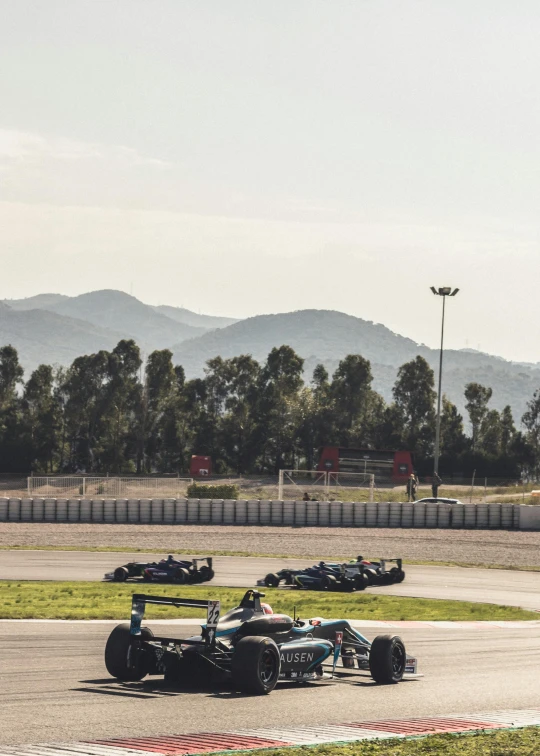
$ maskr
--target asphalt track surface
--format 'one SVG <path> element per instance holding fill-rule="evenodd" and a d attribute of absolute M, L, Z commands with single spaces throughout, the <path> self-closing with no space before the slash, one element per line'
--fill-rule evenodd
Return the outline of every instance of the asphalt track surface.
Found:
<path fill-rule="evenodd" d="M 419 658 L 419 669 L 426 677 L 392 686 L 377 686 L 369 676 L 354 676 L 303 685 L 281 684 L 268 697 L 244 696 L 224 686 L 216 689 L 188 689 L 165 683 L 162 678 L 152 677 L 140 683 L 120 684 L 108 676 L 103 663 L 103 651 L 108 634 L 115 623 L 52 623 L 0 621 L 0 667 L 3 676 L 0 691 L 0 741 L 2 745 L 93 738 L 164 735 L 254 727 L 327 724 L 370 719 L 414 717 L 515 708 L 524 709 L 537 707 L 540 696 L 540 633 L 538 627 L 523 629 L 405 629 L 400 632 L 410 652 Z M 160 626 L 159 632 L 179 636 L 183 630 L 178 626 Z M 193 626 L 183 632 L 193 635 Z M 375 631 L 365 631 L 370 640 Z"/>
<path fill-rule="evenodd" d="M 368 592 L 423 598 L 459 600 L 515 606 L 533 610 L 540 610 L 540 573 L 470 568 L 426 566 L 405 564 L 406 578 L 403 583 L 390 586 L 368 588 Z M 157 554 L 47 551 L 0 551 L 0 579 L 17 580 L 77 580 L 94 581 L 101 580 L 104 574 L 129 561 L 153 561 L 160 558 Z M 211 583 L 206 584 L 210 591 L 212 585 L 235 587 L 251 587 L 268 573 L 276 571 L 286 566 L 301 567 L 313 564 L 309 559 L 274 559 L 249 557 L 213 557 L 216 576 Z"/>

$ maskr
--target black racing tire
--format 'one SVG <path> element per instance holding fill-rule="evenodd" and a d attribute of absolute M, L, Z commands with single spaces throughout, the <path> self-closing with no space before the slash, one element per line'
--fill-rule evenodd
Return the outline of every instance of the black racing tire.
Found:
<path fill-rule="evenodd" d="M 285 573 L 284 574 L 284 581 L 285 585 L 290 585 L 294 584 L 294 580 L 293 576 L 291 572 L 287 572 Z"/>
<path fill-rule="evenodd" d="M 114 570 L 113 577 L 114 582 L 125 582 L 129 575 L 128 569 L 125 567 L 119 567 Z"/>
<path fill-rule="evenodd" d="M 325 575 L 321 578 L 320 585 L 320 590 L 335 590 L 337 586 L 337 581 L 334 575 Z"/>
<path fill-rule="evenodd" d="M 365 570 L 364 569 L 364 574 L 367 576 L 368 580 L 368 585 L 373 585 L 377 583 L 377 574 L 376 570 L 369 568 Z"/>
<path fill-rule="evenodd" d="M 199 579 L 198 577 L 199 582 L 207 582 L 213 579 L 215 575 L 214 571 L 210 567 L 206 566 L 202 566 L 199 570 Z"/>
<path fill-rule="evenodd" d="M 105 666 L 110 675 L 122 681 L 138 681 L 144 678 L 147 673 L 147 666 L 144 662 L 144 652 L 138 655 L 137 662 L 133 665 L 128 665 L 128 652 L 131 644 L 130 623 L 122 623 L 114 628 L 108 638 L 105 649 Z M 153 637 L 153 633 L 149 628 L 143 627 L 139 637 L 143 640 L 148 640 Z"/>
<path fill-rule="evenodd" d="M 369 584 L 369 579 L 364 573 L 360 573 L 354 576 L 354 582 L 355 590 L 359 591 L 363 591 Z"/>
<path fill-rule="evenodd" d="M 398 574 L 395 580 L 396 583 L 400 583 L 404 581 L 405 577 L 405 571 L 403 570 L 399 570 Z"/>
<path fill-rule="evenodd" d="M 382 684 L 391 684 L 401 682 L 405 670 L 406 658 L 406 653 L 405 646 L 402 640 L 399 636 L 381 635 L 375 638 L 371 646 L 369 658 L 369 663 L 371 675 L 376 682 Z"/>
<path fill-rule="evenodd" d="M 271 587 L 275 588 L 279 586 L 280 581 L 280 577 L 277 574 L 273 573 L 268 573 L 264 579 L 264 583 L 266 587 Z"/>
<path fill-rule="evenodd" d="M 192 582 L 190 573 L 186 568 L 182 568 L 178 567 L 172 574 L 172 581 L 176 584 L 184 584 Z"/>
<path fill-rule="evenodd" d="M 268 694 L 273 690 L 279 679 L 280 671 L 280 655 L 278 647 L 272 639 L 267 637 L 247 636 L 237 642 L 232 659 L 231 670 L 233 683 L 240 691 L 255 694 Z"/>
<path fill-rule="evenodd" d="M 353 579 L 349 578 L 343 578 L 338 584 L 341 591 L 349 593 L 355 591 L 355 583 Z"/>

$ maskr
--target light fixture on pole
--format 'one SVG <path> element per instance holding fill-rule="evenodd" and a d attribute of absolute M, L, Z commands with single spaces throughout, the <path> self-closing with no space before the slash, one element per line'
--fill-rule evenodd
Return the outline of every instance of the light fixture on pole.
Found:
<path fill-rule="evenodd" d="M 434 456 L 434 482 L 438 473 L 440 439 L 440 420 L 441 398 L 442 373 L 443 355 L 444 326 L 445 314 L 445 301 L 447 296 L 455 296 L 459 290 L 457 287 L 453 291 L 451 287 L 442 287 L 437 289 L 432 286 L 431 291 L 436 295 L 441 296 L 443 301 L 442 314 L 441 339 L 439 367 L 438 389 L 437 404 L 436 429 Z"/>

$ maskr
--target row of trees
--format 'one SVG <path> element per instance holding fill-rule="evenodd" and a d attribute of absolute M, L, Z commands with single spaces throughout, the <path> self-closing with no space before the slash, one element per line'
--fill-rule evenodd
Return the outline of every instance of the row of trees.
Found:
<path fill-rule="evenodd" d="M 370 363 L 360 355 L 347 355 L 331 377 L 323 365 L 317 366 L 308 385 L 303 380 L 303 360 L 288 345 L 273 349 L 263 365 L 247 354 L 226 360 L 218 357 L 208 361 L 204 377 L 187 381 L 182 367 L 173 364 L 170 350 L 154 350 L 143 367 L 139 349 L 133 340 L 121 340 L 115 349 L 77 358 L 68 370 L 41 364 L 25 382 L 16 350 L 11 346 L 0 348 L 0 464 L 3 472 L 36 472 L 187 473 L 191 453 L 211 454 L 217 471 L 234 473 L 275 472 L 281 468 L 312 468 L 316 463 L 316 448 L 327 445 L 413 450 L 420 475 L 430 471 L 435 431 L 435 406 L 434 373 L 421 356 L 401 366 L 393 390 L 393 401 L 389 404 L 373 389 Z M 524 432 L 517 431 L 509 406 L 501 412 L 488 408 L 492 389 L 470 382 L 464 390 L 471 435 L 465 433 L 463 419 L 455 405 L 443 397 L 441 423 L 441 473 L 468 472 L 475 467 L 481 474 L 517 477 L 524 471 L 535 475 L 540 465 L 540 391 L 534 395 L 522 420 Z"/>

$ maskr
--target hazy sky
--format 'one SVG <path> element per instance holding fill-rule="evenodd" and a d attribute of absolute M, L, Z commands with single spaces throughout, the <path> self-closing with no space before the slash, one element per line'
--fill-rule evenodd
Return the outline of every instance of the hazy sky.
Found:
<path fill-rule="evenodd" d="M 13 0 L 3 2 L 0 29 L 0 231 L 2 266 L 0 297 L 23 297 L 46 291 L 76 294 L 99 288 L 122 288 L 149 303 L 182 305 L 197 311 L 236 316 L 310 308 L 338 309 L 385 325 L 432 347 L 439 339 L 440 303 L 429 291 L 430 284 L 460 286 L 460 294 L 448 303 L 447 345 L 475 347 L 513 359 L 540 361 L 540 7 L 535 0 L 180 0 Z"/>

